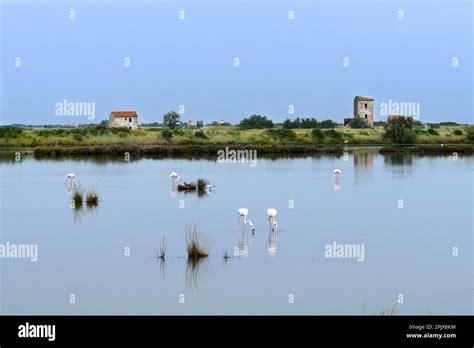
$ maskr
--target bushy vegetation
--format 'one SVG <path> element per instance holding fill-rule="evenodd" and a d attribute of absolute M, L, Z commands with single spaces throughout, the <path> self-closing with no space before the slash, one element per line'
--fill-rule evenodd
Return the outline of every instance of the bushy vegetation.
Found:
<path fill-rule="evenodd" d="M 402 144 L 406 144 L 413 143 L 415 139 L 415 134 L 413 130 L 413 126 L 414 126 L 412 117 L 398 116 L 389 119 L 385 128 L 384 138 L 389 140 L 395 143 Z"/>
<path fill-rule="evenodd" d="M 278 128 L 280 129 L 269 129 L 264 132 L 269 135 L 272 139 L 280 141 L 294 141 L 297 139 L 297 135 L 293 130 L 289 129 L 284 129 Z"/>
<path fill-rule="evenodd" d="M 328 129 L 337 127 L 337 123 L 336 123 L 329 119 L 318 122 L 315 118 L 296 118 L 295 120 L 287 119 L 282 124 L 283 128 L 290 129 L 310 129 L 315 128 Z"/>
<path fill-rule="evenodd" d="M 355 117 L 350 123 L 350 127 L 354 129 L 371 128 L 370 124 L 363 118 L 359 117 Z"/>
<path fill-rule="evenodd" d="M 318 121 L 314 118 L 305 118 L 299 119 L 301 118 L 296 118 L 295 120 L 287 119 L 283 122 L 283 128 L 290 129 L 304 128 L 308 129 L 317 127 Z"/>
<path fill-rule="evenodd" d="M 20 128 L 8 126 L 1 126 L 0 129 L 0 138 L 18 138 L 23 132 L 24 131 Z"/>
<path fill-rule="evenodd" d="M 470 142 L 474 142 L 474 126 L 471 126 L 467 127 L 467 140 Z"/>
<path fill-rule="evenodd" d="M 436 129 L 432 128 L 428 128 L 427 133 L 427 134 L 432 135 L 439 135 L 438 131 Z"/>
<path fill-rule="evenodd" d="M 245 118 L 240 122 L 239 127 L 241 129 L 258 129 L 273 128 L 274 126 L 273 122 L 266 117 L 266 116 L 257 115 L 253 115 L 248 118 Z"/>
<path fill-rule="evenodd" d="M 453 131 L 453 135 L 460 136 L 462 136 L 464 134 L 462 130 L 461 129 L 457 129 Z"/>
<path fill-rule="evenodd" d="M 342 134 L 333 129 L 328 129 L 330 130 L 326 130 L 324 133 L 326 137 L 329 137 L 333 139 L 338 140 L 342 139 Z"/>
<path fill-rule="evenodd" d="M 312 137 L 317 138 L 315 139 L 321 140 L 325 138 L 325 133 L 320 129 L 313 129 L 311 133 Z"/>
<path fill-rule="evenodd" d="M 161 137 L 164 139 L 168 140 L 172 139 L 173 135 L 173 132 L 169 131 L 171 130 L 165 129 L 163 130 L 161 130 Z"/>
<path fill-rule="evenodd" d="M 201 130 L 199 130 L 194 132 L 194 136 L 195 138 L 208 139 L 208 136 Z"/>

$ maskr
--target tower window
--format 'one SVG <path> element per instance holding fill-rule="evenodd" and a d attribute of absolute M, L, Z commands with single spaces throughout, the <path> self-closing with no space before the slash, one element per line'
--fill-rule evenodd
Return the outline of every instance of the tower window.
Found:
<path fill-rule="evenodd" d="M 368 117 L 367 113 L 366 115 L 365 113 L 365 119 L 369 118 Z"/>
<path fill-rule="evenodd" d="M 365 104 L 365 109 L 369 108 L 368 107 L 368 104 L 366 102 Z"/>

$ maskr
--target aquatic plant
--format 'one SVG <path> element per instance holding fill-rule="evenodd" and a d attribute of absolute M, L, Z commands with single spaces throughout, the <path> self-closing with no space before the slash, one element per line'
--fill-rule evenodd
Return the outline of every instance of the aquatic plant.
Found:
<path fill-rule="evenodd" d="M 87 206 L 91 207 L 93 206 L 97 206 L 99 201 L 98 195 L 96 192 L 92 191 L 86 193 L 86 202 Z"/>
<path fill-rule="evenodd" d="M 223 250 L 223 258 L 225 259 L 229 259 L 230 257 L 230 256 L 227 250 L 225 250 L 227 249 Z"/>
<path fill-rule="evenodd" d="M 79 188 L 75 188 L 72 195 L 72 200 L 74 204 L 74 208 L 77 208 L 75 209 L 82 207 L 83 201 L 83 193 L 81 189 Z"/>
<path fill-rule="evenodd" d="M 385 310 L 384 308 L 375 315 L 388 316 L 392 316 L 397 314 L 398 312 L 397 303 L 395 303 L 392 307 Z"/>
<path fill-rule="evenodd" d="M 166 255 L 166 251 L 167 247 L 165 238 L 163 237 L 160 243 L 160 247 L 159 251 L 158 258 L 164 260 Z"/>
<path fill-rule="evenodd" d="M 190 225 L 186 225 L 186 233 L 185 237 L 186 241 L 186 247 L 187 251 L 188 259 L 194 259 L 194 260 L 210 256 L 208 250 L 207 252 L 208 246 L 208 241 L 201 235 L 197 229 L 197 224 L 192 224 Z"/>
<path fill-rule="evenodd" d="M 200 178 L 197 182 L 197 189 L 199 192 L 203 192 L 205 191 L 208 184 L 209 184 L 205 179 Z"/>

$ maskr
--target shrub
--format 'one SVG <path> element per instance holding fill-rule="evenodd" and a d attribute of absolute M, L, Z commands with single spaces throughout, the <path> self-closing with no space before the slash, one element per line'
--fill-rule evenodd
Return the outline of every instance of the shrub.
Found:
<path fill-rule="evenodd" d="M 462 130 L 458 129 L 454 130 L 453 134 L 457 136 L 462 136 L 464 134 Z"/>
<path fill-rule="evenodd" d="M 293 130 L 289 129 L 268 129 L 265 133 L 269 135 L 272 139 L 279 140 L 288 140 L 293 141 L 297 139 L 297 135 Z"/>
<path fill-rule="evenodd" d="M 173 129 L 173 134 L 178 136 L 182 136 L 185 135 L 185 131 L 183 130 L 177 129 Z"/>
<path fill-rule="evenodd" d="M 317 124 L 315 128 L 330 129 L 335 128 L 337 125 L 338 124 L 329 119 L 322 121 Z"/>
<path fill-rule="evenodd" d="M 468 141 L 473 142 L 474 142 L 474 126 L 469 126 L 467 129 L 467 137 Z"/>
<path fill-rule="evenodd" d="M 427 134 L 432 135 L 439 135 L 438 131 L 433 128 L 429 128 L 427 131 Z"/>
<path fill-rule="evenodd" d="M 354 129 L 371 128 L 370 124 L 363 118 L 359 117 L 355 117 L 350 123 L 350 127 Z"/>
<path fill-rule="evenodd" d="M 341 139 L 342 137 L 342 135 L 338 132 L 333 129 L 329 129 L 331 130 L 327 130 L 324 132 L 326 136 L 335 139 Z"/>
<path fill-rule="evenodd" d="M 0 126 L 0 138 L 16 138 L 20 136 L 23 132 L 23 129 L 15 127 L 7 126 Z"/>
<path fill-rule="evenodd" d="M 199 130 L 194 132 L 194 137 L 204 139 L 208 139 L 208 136 L 201 130 Z"/>
<path fill-rule="evenodd" d="M 283 128 L 289 129 L 300 128 L 314 128 L 316 127 L 318 123 L 316 119 L 312 118 L 307 118 L 299 119 L 301 118 L 297 118 L 294 120 L 286 119 L 283 123 Z"/>
<path fill-rule="evenodd" d="M 165 129 L 163 130 L 161 130 L 161 137 L 166 140 L 170 140 L 173 136 L 173 132 L 169 131 L 171 130 Z"/>
<path fill-rule="evenodd" d="M 73 132 L 73 139 L 76 141 L 81 142 L 83 139 L 83 135 L 79 133 L 75 132 L 74 134 Z"/>
<path fill-rule="evenodd" d="M 273 128 L 274 126 L 273 122 L 266 117 L 266 116 L 257 115 L 253 115 L 248 118 L 245 118 L 240 122 L 239 127 L 242 129 L 256 129 Z"/>
<path fill-rule="evenodd" d="M 320 129 L 313 129 L 311 133 L 311 135 L 315 138 L 319 140 L 322 140 L 325 136 L 324 132 Z"/>
<path fill-rule="evenodd" d="M 413 118 L 411 117 L 399 116 L 389 118 L 385 127 L 384 138 L 389 140 L 395 143 L 404 144 L 413 143 L 415 139 L 415 135 L 413 131 Z"/>

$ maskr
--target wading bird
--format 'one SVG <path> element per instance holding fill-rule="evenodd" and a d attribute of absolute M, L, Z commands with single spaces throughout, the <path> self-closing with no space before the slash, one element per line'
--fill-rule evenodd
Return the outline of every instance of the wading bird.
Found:
<path fill-rule="evenodd" d="M 182 178 L 175 172 L 171 172 L 169 176 L 170 176 L 170 177 L 173 182 L 173 183 L 180 180 Z"/>
<path fill-rule="evenodd" d="M 247 218 L 249 211 L 247 208 L 241 208 L 239 209 L 238 210 L 238 215 L 239 215 L 237 224 L 238 223 L 239 223 L 242 216 L 244 218 L 242 227 L 244 230 L 245 225 L 247 224 L 251 225 L 250 226 L 253 234 L 255 230 L 255 227 L 253 223 L 248 219 Z"/>
<path fill-rule="evenodd" d="M 76 185 L 76 175 L 73 173 L 67 173 L 65 177 L 65 185 L 68 190 L 68 191 L 72 191 Z"/>
<path fill-rule="evenodd" d="M 278 228 L 278 223 L 276 219 L 277 214 L 277 210 L 273 208 L 269 208 L 266 212 L 270 226 L 270 230 L 272 231 L 276 231 Z"/>

